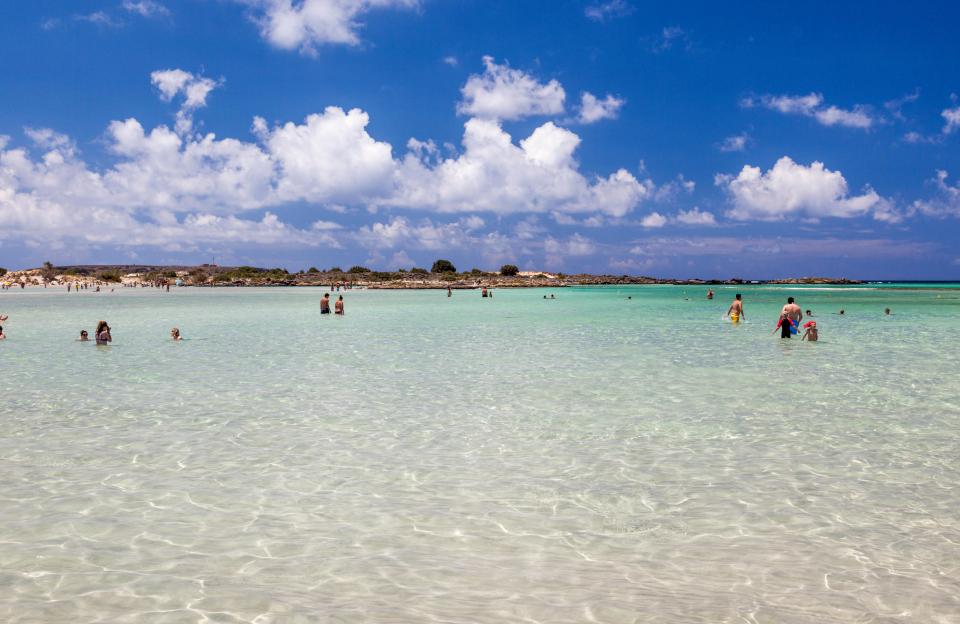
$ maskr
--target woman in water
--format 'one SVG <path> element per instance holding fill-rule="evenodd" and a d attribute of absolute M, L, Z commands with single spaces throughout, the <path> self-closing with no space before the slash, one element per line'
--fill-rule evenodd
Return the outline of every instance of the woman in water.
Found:
<path fill-rule="evenodd" d="M 181 341 L 182 339 L 181 335 L 180 334 L 180 330 L 175 327 L 171 329 L 170 333 L 172 340 L 177 341 Z"/>
<path fill-rule="evenodd" d="M 343 297 L 341 294 L 335 304 L 335 315 L 344 315 L 344 302 Z"/>
<path fill-rule="evenodd" d="M 106 321 L 102 320 L 98 323 L 95 335 L 96 343 L 99 345 L 105 345 L 112 342 L 111 330 Z"/>
<path fill-rule="evenodd" d="M 79 341 L 87 341 L 89 340 L 88 336 L 88 332 L 85 330 L 81 330 L 78 340 Z"/>

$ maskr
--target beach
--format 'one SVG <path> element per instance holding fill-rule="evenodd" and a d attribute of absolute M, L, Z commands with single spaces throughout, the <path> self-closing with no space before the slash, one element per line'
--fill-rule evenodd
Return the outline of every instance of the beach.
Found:
<path fill-rule="evenodd" d="M 711 302 L 704 286 L 609 286 L 499 290 L 486 300 L 475 290 L 346 290 L 346 315 L 319 316 L 320 288 L 124 288 L 98 293 L 37 287 L 0 292 L 0 313 L 9 314 L 0 353 L 0 620 L 7 622 L 520 622 L 960 622 L 960 400 L 960 356 L 952 341 L 960 309 L 960 286 L 887 284 L 855 286 L 717 285 Z M 787 295 L 814 312 L 821 338 L 814 344 L 770 336 Z M 104 318 L 111 324 L 114 343 L 104 348 L 74 340 Z M 735 326 L 722 317 L 737 291 L 744 294 L 745 322 Z M 176 344 L 167 335 L 177 325 L 186 339 Z"/>

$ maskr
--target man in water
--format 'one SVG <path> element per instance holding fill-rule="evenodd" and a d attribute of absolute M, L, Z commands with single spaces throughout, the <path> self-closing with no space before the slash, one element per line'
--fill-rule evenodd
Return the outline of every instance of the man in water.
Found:
<path fill-rule="evenodd" d="M 343 297 L 341 294 L 335 304 L 335 314 L 340 315 L 344 315 L 344 302 Z"/>
<path fill-rule="evenodd" d="M 714 292 L 712 289 L 708 289 L 707 296 L 705 297 L 709 300 L 712 300 L 714 297 Z"/>
<path fill-rule="evenodd" d="M 331 310 L 330 309 L 330 302 L 329 293 L 325 293 L 321 300 L 320 305 L 320 310 L 321 314 L 330 314 Z"/>
<path fill-rule="evenodd" d="M 794 297 L 788 297 L 787 303 L 782 310 L 782 314 L 785 314 L 793 323 L 797 327 L 799 327 L 803 317 L 803 312 L 799 306 L 795 302 Z"/>
<path fill-rule="evenodd" d="M 726 313 L 734 324 L 738 323 L 741 319 L 745 319 L 744 310 L 743 312 L 742 296 L 740 293 L 736 293 L 734 302 L 733 302 Z"/>

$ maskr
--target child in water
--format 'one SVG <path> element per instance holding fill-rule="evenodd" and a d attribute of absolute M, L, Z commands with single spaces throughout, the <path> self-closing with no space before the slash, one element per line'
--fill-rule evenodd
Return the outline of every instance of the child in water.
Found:
<path fill-rule="evenodd" d="M 771 333 L 775 333 L 779 328 L 781 332 L 781 339 L 791 339 L 791 330 L 793 326 L 793 322 L 786 313 L 783 313 L 780 318 L 777 325 Z"/>
<path fill-rule="evenodd" d="M 802 337 L 802 340 L 806 340 L 810 342 L 814 341 L 818 341 L 818 332 L 817 325 L 815 321 L 810 321 L 804 325 L 806 330 Z"/>
<path fill-rule="evenodd" d="M 85 330 L 81 330 L 78 340 L 79 341 L 87 341 L 89 340 L 88 336 L 88 332 Z"/>

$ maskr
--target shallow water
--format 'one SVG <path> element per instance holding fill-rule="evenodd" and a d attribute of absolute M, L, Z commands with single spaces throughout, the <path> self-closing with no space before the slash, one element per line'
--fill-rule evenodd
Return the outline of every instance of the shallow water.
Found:
<path fill-rule="evenodd" d="M 705 288 L 652 286 L 506 291 L 484 300 L 476 293 L 348 291 L 345 318 L 318 315 L 318 289 L 195 289 L 68 293 L 41 290 L 0 292 L 8 339 L 0 344 L 0 616 L 2 622 L 635 622 L 960 622 L 960 361 L 954 341 L 960 316 L 960 289 L 743 287 L 747 322 L 735 327 L 721 319 L 735 290 L 719 287 L 714 302 L 704 300 Z M 822 341 L 812 344 L 770 336 L 785 295 L 814 310 Z M 112 324 L 115 343 L 107 348 L 73 340 L 103 317 Z M 175 344 L 166 337 L 175 324 L 188 340 Z"/>

